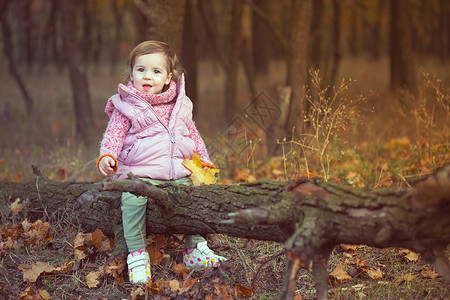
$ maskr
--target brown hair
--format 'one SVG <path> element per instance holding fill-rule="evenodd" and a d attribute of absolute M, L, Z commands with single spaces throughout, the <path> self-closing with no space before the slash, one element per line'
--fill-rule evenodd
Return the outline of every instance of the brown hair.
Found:
<path fill-rule="evenodd" d="M 150 41 L 145 41 L 136 46 L 130 53 L 128 57 L 127 68 L 127 81 L 131 80 L 130 75 L 132 72 L 137 57 L 144 55 L 156 53 L 161 53 L 165 55 L 167 63 L 168 69 L 168 73 L 172 73 L 172 80 L 177 81 L 184 70 L 179 67 L 178 59 L 175 53 L 171 47 L 167 44 L 163 42 L 159 41 L 149 40 Z"/>

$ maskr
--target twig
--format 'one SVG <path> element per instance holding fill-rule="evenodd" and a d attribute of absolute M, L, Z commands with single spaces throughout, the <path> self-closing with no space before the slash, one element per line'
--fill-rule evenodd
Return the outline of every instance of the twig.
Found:
<path fill-rule="evenodd" d="M 37 166 L 33 165 L 32 164 L 33 173 L 35 174 L 36 182 L 36 187 L 38 195 L 38 198 L 41 204 L 44 209 L 45 216 L 46 216 L 48 221 L 50 221 L 50 217 L 49 216 L 46 208 L 43 202 L 42 201 L 39 189 L 39 178 L 42 177 L 42 174 L 40 170 Z"/>
<path fill-rule="evenodd" d="M 192 269 L 188 275 L 183 283 L 182 288 L 183 289 L 185 288 L 185 284 L 186 284 L 188 280 L 195 270 L 196 269 Z"/>
<path fill-rule="evenodd" d="M 261 270 L 264 265 L 280 256 L 286 253 L 286 250 L 283 250 L 281 251 L 269 258 L 260 265 L 251 283 L 250 287 L 254 288 L 253 287 Z"/>
<path fill-rule="evenodd" d="M 213 245 L 209 245 L 210 248 L 219 248 L 227 250 L 232 249 L 230 250 L 234 250 L 237 254 L 240 260 L 244 270 L 246 280 L 250 287 L 252 286 L 248 276 L 248 271 L 245 263 L 239 250 L 235 247 L 234 247 L 227 245 L 223 245 L 217 246 Z"/>

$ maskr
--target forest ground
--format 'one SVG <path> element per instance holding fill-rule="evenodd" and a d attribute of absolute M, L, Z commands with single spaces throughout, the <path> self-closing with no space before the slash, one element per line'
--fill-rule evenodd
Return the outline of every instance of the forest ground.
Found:
<path fill-rule="evenodd" d="M 406 96 L 394 98 L 389 92 L 388 61 L 375 62 L 359 59 L 343 60 L 339 80 L 351 78 L 357 82 L 345 84 L 345 100 L 355 100 L 363 94 L 363 103 L 345 102 L 346 108 L 341 111 L 330 105 L 332 117 L 343 122 L 341 127 L 329 124 L 330 136 L 321 131 L 311 132 L 310 138 L 289 137 L 281 143 L 276 154 L 269 154 L 264 130 L 244 121 L 245 140 L 240 153 L 223 146 L 212 158 L 220 169 L 219 182 L 229 184 L 263 179 L 288 180 L 310 176 L 371 188 L 406 188 L 412 186 L 437 167 L 450 161 L 449 105 L 450 99 L 450 67 L 430 61 L 423 65 L 424 73 L 431 74 L 428 79 L 419 74 L 421 93 L 416 99 Z M 182 248 L 175 237 L 151 236 L 148 241 L 151 246 L 157 241 L 160 246 L 149 250 L 157 257 L 152 267 L 154 284 L 150 291 L 144 292 L 119 279 L 121 274 L 98 275 L 108 258 L 108 251 L 90 240 L 84 240 L 92 246 L 82 248 L 86 258 L 74 255 L 74 241 L 82 230 L 64 219 L 43 220 L 49 227 L 43 232 L 33 233 L 37 225 L 28 226 L 24 221 L 24 212 L 13 213 L 3 197 L 1 201 L 0 280 L 0 298 L 11 299 L 18 298 L 49 299 L 46 293 L 53 299 L 113 299 L 154 297 L 158 292 L 162 300 L 184 292 L 192 298 L 225 295 L 235 298 L 273 299 L 280 288 L 284 264 L 283 247 L 278 243 L 240 239 L 219 235 L 209 236 L 211 244 L 218 245 L 217 251 L 230 259 L 229 266 L 218 271 L 195 272 L 186 279 L 187 273 L 179 268 Z M 95 122 L 91 131 L 92 145 L 88 146 L 76 142 L 68 78 L 56 68 L 34 69 L 24 75 L 35 102 L 32 116 L 26 116 L 22 100 L 14 81 L 9 77 L 4 68 L 0 68 L 1 87 L 0 93 L 0 180 L 15 181 L 33 181 L 31 165 L 38 165 L 45 177 L 63 181 L 102 181 L 95 167 L 99 142 L 107 122 L 104 107 L 106 99 L 116 91 L 116 83 L 121 80 L 121 68 L 90 67 L 89 77 Z M 376 249 L 360 245 L 341 245 L 334 250 L 328 265 L 330 276 L 329 298 L 408 299 L 450 299 L 450 286 L 416 255 L 405 249 Z M 216 64 L 202 63 L 200 67 L 199 97 L 195 107 L 196 123 L 208 146 L 224 142 L 218 138 L 230 125 L 222 119 L 224 75 Z M 277 99 L 275 85 L 282 84 L 285 72 L 282 64 L 271 65 L 271 76 L 257 81 L 257 91 L 264 91 L 267 99 Z M 304 300 L 313 298 L 315 293 L 310 270 L 302 270 L 298 283 L 298 292 Z M 34 283 L 24 281 L 25 269 L 42 262 L 61 269 L 41 273 Z M 240 80 L 240 103 L 243 110 L 255 98 L 245 90 L 246 80 L 243 76 Z M 316 121 L 325 129 L 327 116 L 321 114 Z M 98 284 L 91 283 L 92 273 L 97 273 Z M 249 282 L 253 285 L 253 294 L 248 290 Z M 241 110 L 237 115 L 247 119 Z M 119 264 L 109 266 L 116 269 Z"/>

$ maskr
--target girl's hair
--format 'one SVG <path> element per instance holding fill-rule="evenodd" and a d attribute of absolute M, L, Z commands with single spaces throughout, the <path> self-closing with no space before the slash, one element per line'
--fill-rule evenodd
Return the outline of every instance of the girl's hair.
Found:
<path fill-rule="evenodd" d="M 145 41 L 136 46 L 130 53 L 128 57 L 128 61 L 127 65 L 128 69 L 127 76 L 127 81 L 131 80 L 130 75 L 132 72 L 137 57 L 144 55 L 156 53 L 161 53 L 165 55 L 168 68 L 168 73 L 172 73 L 172 79 L 176 82 L 184 71 L 182 68 L 180 68 L 178 59 L 173 49 L 167 44 L 163 42 L 159 41 L 149 40 L 150 41 Z"/>

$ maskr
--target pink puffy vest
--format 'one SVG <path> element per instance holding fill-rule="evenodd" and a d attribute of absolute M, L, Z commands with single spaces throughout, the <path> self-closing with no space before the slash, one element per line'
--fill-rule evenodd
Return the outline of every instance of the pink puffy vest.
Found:
<path fill-rule="evenodd" d="M 191 158 L 196 145 L 190 137 L 188 126 L 192 123 L 192 112 L 193 106 L 191 101 L 185 94 L 184 75 L 176 82 L 176 102 L 169 120 L 168 127 L 163 123 L 160 117 L 148 102 L 131 92 L 125 87 L 119 88 L 119 93 L 109 99 L 115 107 L 131 121 L 131 128 L 125 137 L 122 149 L 117 159 L 119 163 L 115 178 L 121 179 L 126 178 L 128 173 L 132 172 L 134 176 L 165 180 L 175 180 L 190 175 L 190 171 L 181 164 L 186 157 Z"/>

